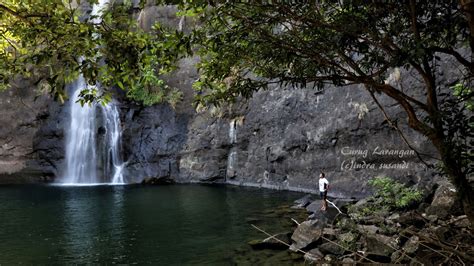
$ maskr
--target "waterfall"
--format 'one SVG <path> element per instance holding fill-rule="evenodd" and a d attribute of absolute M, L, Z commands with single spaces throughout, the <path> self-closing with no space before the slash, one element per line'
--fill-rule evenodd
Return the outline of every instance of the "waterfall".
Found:
<path fill-rule="evenodd" d="M 88 86 L 81 75 L 72 87 L 70 103 L 70 120 L 69 127 L 65 129 L 66 135 L 66 141 L 65 170 L 61 182 L 64 184 L 76 185 L 109 183 L 107 184 L 124 184 L 125 182 L 123 175 L 124 164 L 121 155 L 121 136 L 120 119 L 118 109 L 114 100 L 104 106 L 94 103 L 82 106 L 77 102 L 80 98 L 80 91 Z M 98 5 L 94 5 L 92 10 L 91 15 L 100 15 L 101 10 L 107 2 L 107 0 L 101 0 Z M 102 113 L 102 117 L 97 117 L 96 112 L 99 107 Z M 100 22 L 100 18 L 95 18 L 94 23 Z M 102 174 L 99 173 L 102 168 Z"/>
<path fill-rule="evenodd" d="M 233 119 L 229 124 L 229 135 L 230 143 L 233 144 L 237 142 L 237 128 L 236 119 Z"/>
<path fill-rule="evenodd" d="M 114 101 L 113 101 L 105 106 L 101 106 L 103 115 L 104 117 L 106 133 L 106 155 L 105 153 L 106 158 L 105 162 L 106 164 L 104 176 L 112 176 L 112 184 L 124 184 L 123 171 L 124 164 L 121 155 L 120 144 L 121 146 L 121 136 L 120 119 L 118 109 Z"/>
<path fill-rule="evenodd" d="M 96 136 L 96 107 L 94 104 L 81 106 L 77 101 L 82 88 L 85 87 L 84 77 L 80 77 L 73 85 L 73 95 L 70 100 L 70 119 L 69 128 L 66 128 L 66 166 L 64 176 L 62 182 L 73 184 L 97 183 L 97 161 Z"/>
<path fill-rule="evenodd" d="M 229 178 L 234 178 L 236 175 L 236 170 L 237 152 L 235 151 L 231 151 L 228 156 L 226 173 L 226 177 Z"/>

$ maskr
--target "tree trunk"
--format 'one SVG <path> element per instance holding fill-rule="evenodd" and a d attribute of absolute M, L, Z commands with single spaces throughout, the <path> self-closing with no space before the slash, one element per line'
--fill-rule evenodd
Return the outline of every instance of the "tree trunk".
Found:
<path fill-rule="evenodd" d="M 457 191 L 457 194 L 462 204 L 463 210 L 470 222 L 472 227 L 474 225 L 474 192 L 471 186 L 468 181 L 466 173 L 463 171 L 461 163 L 461 158 L 458 158 L 456 153 L 452 149 L 450 144 L 445 142 L 438 139 L 432 139 L 433 143 L 439 152 L 441 156 L 442 160 L 444 164 L 444 170 L 451 182 L 455 187 Z"/>
<path fill-rule="evenodd" d="M 463 210 L 470 222 L 472 227 L 474 224 L 474 192 L 472 188 L 467 179 L 466 175 L 461 173 L 457 175 L 452 173 L 457 167 L 455 166 L 451 166 L 445 165 L 446 171 L 451 181 L 456 188 L 458 196 L 462 204 Z"/>

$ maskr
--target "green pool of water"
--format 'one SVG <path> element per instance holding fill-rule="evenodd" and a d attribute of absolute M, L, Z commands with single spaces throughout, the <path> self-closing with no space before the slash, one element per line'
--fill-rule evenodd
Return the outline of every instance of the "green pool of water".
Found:
<path fill-rule="evenodd" d="M 123 263 L 132 264 L 177 265 L 202 264 L 225 265 L 256 261 L 247 257 L 262 256 L 273 257 L 274 253 L 253 254 L 246 242 L 255 239 L 262 239 L 266 237 L 251 227 L 251 222 L 274 233 L 292 230 L 290 216 L 301 215 L 285 208 L 302 195 L 298 193 L 285 192 L 260 189 L 225 186 L 182 185 L 152 187 L 136 186 L 104 186 L 82 187 L 38 186 L 0 186 L 0 264 L 22 263 L 27 264 L 52 264 L 97 263 L 106 264 Z"/>

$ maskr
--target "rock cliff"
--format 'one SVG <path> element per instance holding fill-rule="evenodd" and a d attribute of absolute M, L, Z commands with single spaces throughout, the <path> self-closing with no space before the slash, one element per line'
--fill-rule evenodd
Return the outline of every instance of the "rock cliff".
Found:
<path fill-rule="evenodd" d="M 164 104 L 144 108 L 121 97 L 120 109 L 123 132 L 123 144 L 124 156 L 127 161 L 126 174 L 130 182 L 138 182 L 147 177 L 169 177 L 179 182 L 216 182 L 306 191 L 316 190 L 317 178 L 320 171 L 325 171 L 331 183 L 331 196 L 358 197 L 368 194 L 365 182 L 374 176 L 387 175 L 412 184 L 428 185 L 435 176 L 433 171 L 427 169 L 401 138 L 397 132 L 387 124 L 383 115 L 366 91 L 361 86 L 328 87 L 321 91 L 308 88 L 276 88 L 256 93 L 251 99 L 229 106 L 196 111 L 192 106 L 193 92 L 191 85 L 198 75 L 194 65 L 199 59 L 188 58 L 181 61 L 179 70 L 166 78 L 170 85 L 181 89 L 184 93 L 184 100 L 174 109 Z M 0 132 L 0 182 L 26 181 L 18 177 L 25 176 L 30 181 L 37 177 L 60 174 L 63 161 L 64 147 L 63 129 L 67 118 L 67 109 L 43 96 L 34 101 L 34 92 L 29 84 L 22 89 L 3 92 L 1 96 L 2 128 Z M 175 7 L 158 7 L 150 4 L 135 16 L 146 30 L 157 20 L 164 21 L 170 25 L 186 30 L 192 26 L 188 21 L 175 17 Z M 433 154 L 433 147 L 424 137 L 407 128 L 401 127 L 411 145 L 424 153 Z M 380 97 L 380 101 L 390 117 L 404 124 L 406 117 L 402 110 L 388 98 Z M 439 84 L 443 86 L 453 84 L 456 80 L 456 69 L 447 61 L 445 66 L 441 66 Z M 408 73 L 402 73 L 399 85 L 413 91 L 420 91 L 417 80 Z"/>

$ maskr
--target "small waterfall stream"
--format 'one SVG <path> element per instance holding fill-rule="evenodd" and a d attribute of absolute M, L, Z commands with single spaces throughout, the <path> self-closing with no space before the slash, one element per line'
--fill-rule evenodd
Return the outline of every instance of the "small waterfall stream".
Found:
<path fill-rule="evenodd" d="M 65 129 L 66 134 L 65 169 L 61 182 L 67 185 L 116 184 L 125 184 L 123 173 L 124 165 L 121 154 L 121 134 L 120 119 L 118 109 L 114 100 L 110 102 L 105 106 L 94 103 L 81 106 L 78 102 L 81 90 L 89 86 L 85 82 L 84 78 L 81 75 L 73 85 L 71 91 L 72 96 L 70 99 L 70 120 L 69 127 Z M 100 0 L 98 5 L 94 5 L 92 10 L 91 15 L 100 15 L 102 8 L 107 4 L 108 0 Z M 97 116 L 97 109 L 101 111 L 102 117 Z M 94 18 L 95 23 L 100 22 L 100 18 Z"/>
<path fill-rule="evenodd" d="M 105 137 L 106 141 L 105 150 L 105 166 L 104 176 L 112 176 L 111 180 L 112 184 L 123 184 L 125 183 L 123 175 L 123 171 L 124 165 L 121 154 L 121 134 L 120 119 L 118 109 L 114 101 L 105 106 L 101 106 L 102 111 L 104 119 L 106 132 Z"/>
<path fill-rule="evenodd" d="M 231 179 L 235 177 L 236 175 L 236 168 L 237 152 L 234 147 L 232 147 L 229 152 L 227 160 L 226 178 L 230 178 Z M 229 141 L 231 145 L 235 144 L 237 141 L 237 121 L 236 119 L 232 119 L 229 124 Z"/>

